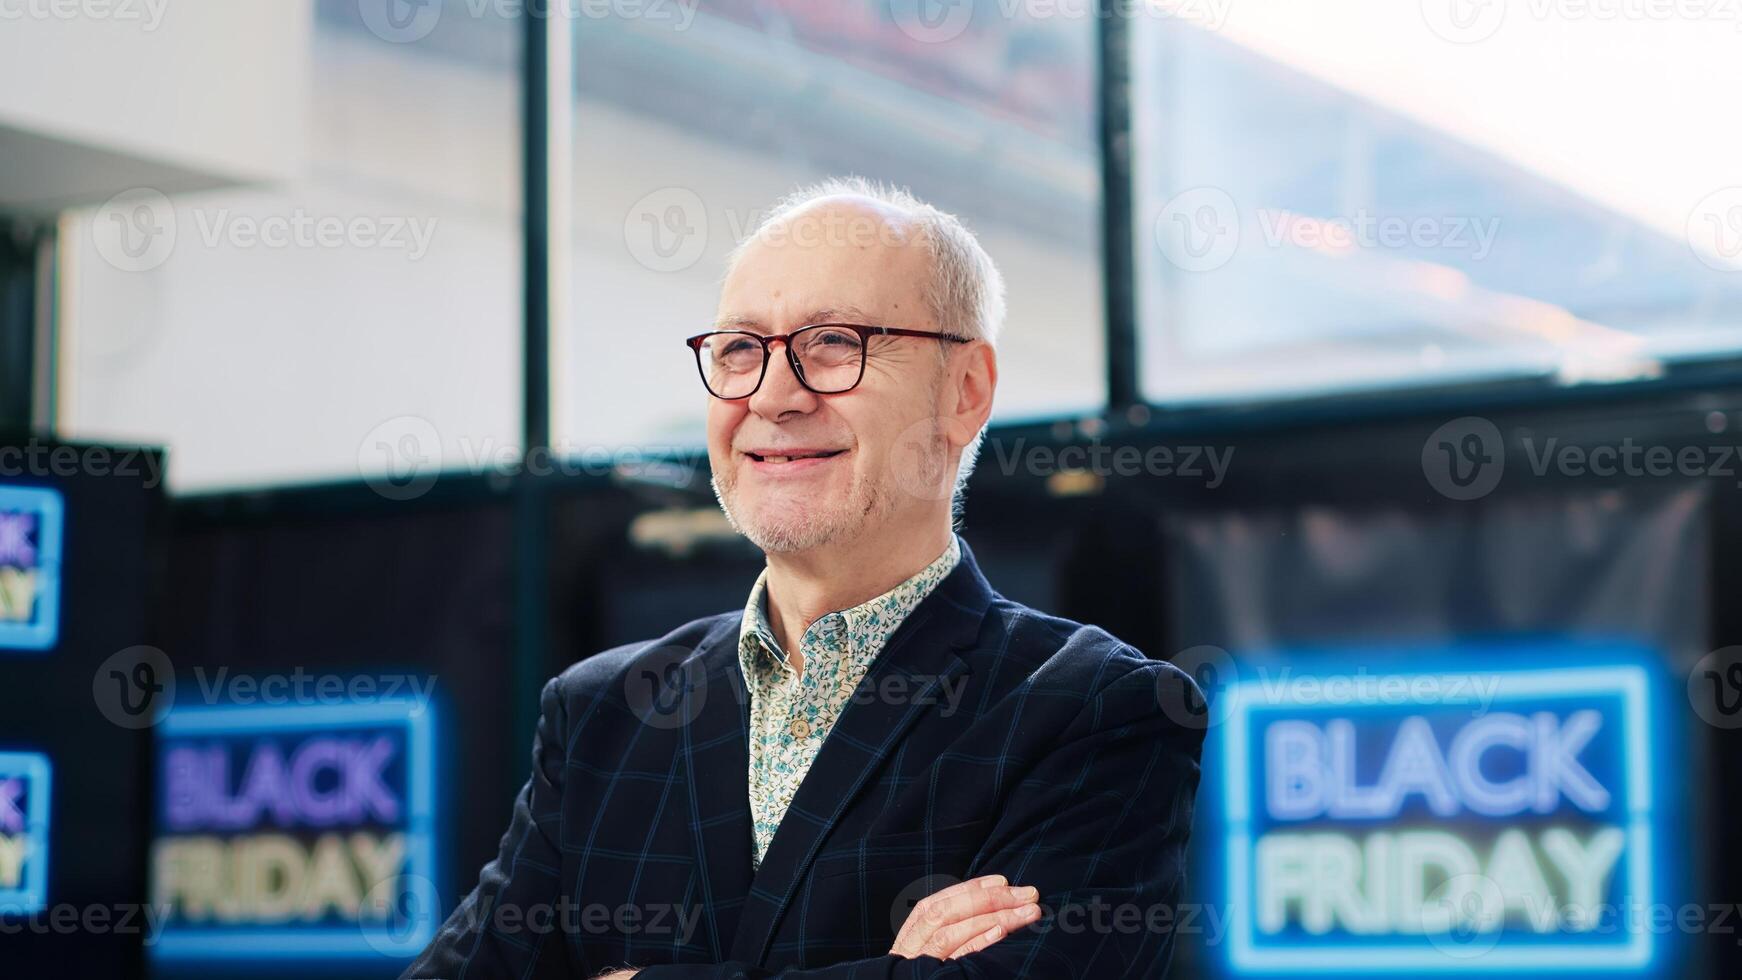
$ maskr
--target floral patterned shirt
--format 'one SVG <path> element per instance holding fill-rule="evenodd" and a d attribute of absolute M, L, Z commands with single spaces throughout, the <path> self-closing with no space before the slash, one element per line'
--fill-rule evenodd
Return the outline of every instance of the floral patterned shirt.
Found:
<path fill-rule="evenodd" d="M 962 549 L 954 534 L 944 553 L 918 573 L 887 592 L 860 605 L 823 616 L 808 627 L 800 639 L 803 671 L 795 671 L 768 625 L 766 609 L 766 569 L 753 586 L 742 621 L 739 646 L 740 663 L 751 698 L 748 783 L 753 825 L 753 865 L 758 868 L 773 836 L 826 737 L 890 635 L 911 612 L 958 564 Z"/>

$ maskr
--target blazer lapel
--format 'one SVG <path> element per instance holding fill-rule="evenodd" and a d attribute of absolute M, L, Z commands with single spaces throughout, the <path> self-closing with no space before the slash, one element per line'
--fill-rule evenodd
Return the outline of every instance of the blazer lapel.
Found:
<path fill-rule="evenodd" d="M 969 668 L 956 653 L 973 645 L 993 594 L 964 542 L 960 563 L 909 615 L 890 637 L 858 688 L 860 692 L 875 690 L 885 677 L 906 676 L 905 698 L 856 697 L 847 704 L 800 785 L 751 885 L 732 947 L 731 960 L 762 964 L 780 921 L 822 843 L 847 808 L 900 743 L 913 723 L 936 701 L 938 692 Z M 740 795 L 747 798 L 747 776 L 740 774 Z"/>
<path fill-rule="evenodd" d="M 724 944 L 732 938 L 752 879 L 752 824 L 748 798 L 748 698 L 738 663 L 736 647 L 740 618 L 729 617 L 699 644 L 695 655 L 684 662 L 691 677 L 702 677 L 695 707 L 696 716 L 682 727 L 681 752 L 690 793 L 688 818 L 698 854 L 699 900 L 710 922 L 708 937 L 714 962 L 724 960 Z"/>

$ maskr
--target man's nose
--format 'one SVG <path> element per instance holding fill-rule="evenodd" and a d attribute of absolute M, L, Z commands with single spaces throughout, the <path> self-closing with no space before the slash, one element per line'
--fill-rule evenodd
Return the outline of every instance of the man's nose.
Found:
<path fill-rule="evenodd" d="M 803 386 L 796 374 L 784 342 L 776 342 L 770 346 L 769 364 L 761 385 L 751 397 L 749 407 L 752 412 L 766 418 L 775 419 L 789 412 L 807 413 L 814 410 L 818 403 L 818 396 Z"/>

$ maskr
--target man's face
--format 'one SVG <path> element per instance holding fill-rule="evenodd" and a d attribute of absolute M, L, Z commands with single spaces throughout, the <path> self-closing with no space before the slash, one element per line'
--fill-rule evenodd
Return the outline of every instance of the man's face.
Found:
<path fill-rule="evenodd" d="M 708 436 L 715 491 L 735 526 L 766 552 L 798 552 L 880 533 L 941 505 L 935 496 L 912 492 L 913 479 L 901 468 L 933 471 L 947 464 L 948 450 L 935 419 L 943 369 L 936 339 L 872 337 L 866 345 L 864 374 L 858 386 L 845 393 L 820 395 L 805 389 L 794 375 L 783 344 L 775 344 L 761 387 L 747 399 L 709 399 Z M 822 201 L 796 214 L 780 229 L 751 243 L 723 285 L 718 328 L 783 334 L 820 321 L 938 330 L 921 292 L 932 273 L 927 249 L 896 215 L 879 211 L 869 202 Z M 832 452 L 831 456 L 781 462 L 765 458 Z"/>

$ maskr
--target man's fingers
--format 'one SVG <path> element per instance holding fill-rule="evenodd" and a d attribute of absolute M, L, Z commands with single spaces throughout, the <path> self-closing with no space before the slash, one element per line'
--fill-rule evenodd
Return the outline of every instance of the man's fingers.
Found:
<path fill-rule="evenodd" d="M 943 958 L 948 959 L 955 959 L 987 948 L 1003 938 L 1005 932 L 1001 926 L 995 926 L 990 929 L 978 935 Z"/>
<path fill-rule="evenodd" d="M 1004 875 L 994 874 L 969 879 L 958 883 L 926 897 L 926 901 L 942 900 L 954 895 L 970 893 L 982 888 L 1008 885 L 1008 880 Z"/>
<path fill-rule="evenodd" d="M 982 914 L 1008 908 L 1015 908 L 1038 901 L 1038 890 L 1031 886 L 1012 886 L 995 884 L 952 893 L 948 889 L 924 900 L 914 910 L 919 915 L 923 906 L 924 921 L 930 923 L 934 930 L 961 922 Z"/>
<path fill-rule="evenodd" d="M 1040 912 L 1039 905 L 1027 904 L 1015 908 L 1003 909 L 979 915 L 939 930 L 928 945 L 928 954 L 947 959 L 979 950 L 1039 919 Z"/>
<path fill-rule="evenodd" d="M 1038 901 L 1038 890 L 1032 887 L 1012 887 L 1003 875 L 989 875 L 958 883 L 929 896 L 917 903 L 899 932 L 890 953 L 907 957 L 927 955 L 943 958 L 996 927 L 1006 934 L 1038 918 L 1038 906 L 1031 913 L 1023 909 Z"/>

